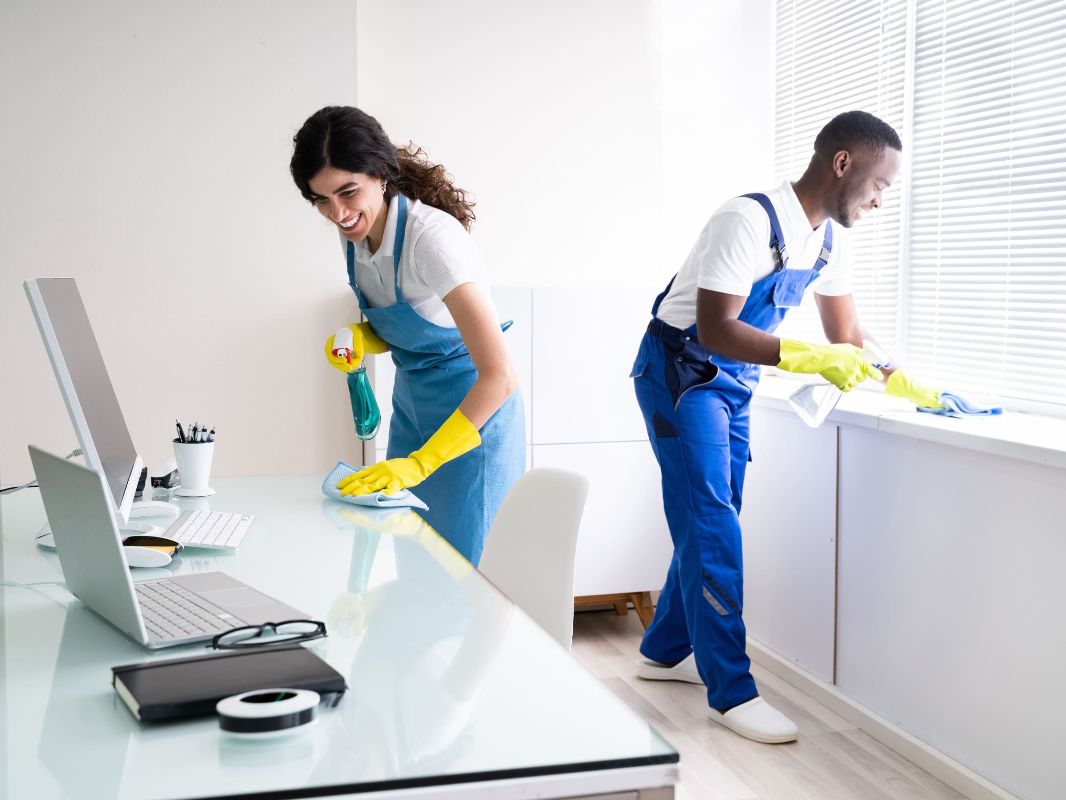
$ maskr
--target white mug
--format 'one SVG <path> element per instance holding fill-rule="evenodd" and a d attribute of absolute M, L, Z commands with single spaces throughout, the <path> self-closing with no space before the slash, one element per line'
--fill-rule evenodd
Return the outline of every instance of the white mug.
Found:
<path fill-rule="evenodd" d="M 175 495 L 183 497 L 201 497 L 213 495 L 215 491 L 208 485 L 213 454 L 214 442 L 186 443 L 174 441 L 175 458 L 181 481 L 181 486 L 174 491 Z"/>

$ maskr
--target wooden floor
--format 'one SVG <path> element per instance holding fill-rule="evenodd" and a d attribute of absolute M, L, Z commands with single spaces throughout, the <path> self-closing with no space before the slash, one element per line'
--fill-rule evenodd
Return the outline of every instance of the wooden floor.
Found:
<path fill-rule="evenodd" d="M 753 674 L 763 696 L 797 723 L 800 729 L 799 742 L 783 745 L 765 745 L 748 741 L 705 717 L 706 693 L 702 686 L 678 682 L 645 681 L 636 678 L 634 666 L 643 629 L 636 615 L 618 616 L 611 610 L 575 614 L 573 655 L 617 696 L 655 728 L 681 755 L 681 779 L 677 793 L 678 800 L 911 800 L 918 798 L 960 798 L 964 797 L 774 675 L 753 665 Z"/>

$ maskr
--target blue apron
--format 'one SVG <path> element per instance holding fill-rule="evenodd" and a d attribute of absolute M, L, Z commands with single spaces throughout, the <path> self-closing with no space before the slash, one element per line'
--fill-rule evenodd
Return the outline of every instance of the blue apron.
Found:
<path fill-rule="evenodd" d="M 739 517 L 744 476 L 749 457 L 749 402 L 760 375 L 760 366 L 719 356 L 699 345 L 696 326 L 680 331 L 654 316 L 673 283 L 673 279 L 651 308 L 653 317 L 642 340 L 632 372 L 636 395 L 661 472 L 664 505 L 674 552 L 652 623 L 645 633 L 640 649 L 645 658 L 672 665 L 694 652 L 698 671 L 706 686 L 710 707 L 725 711 L 758 695 L 745 649 L 745 628 L 742 618 L 743 588 L 742 550 Z M 750 194 L 767 211 L 771 226 L 770 246 L 776 260 L 775 270 L 755 283 L 737 319 L 769 333 L 774 331 L 791 307 L 800 305 L 805 288 L 815 280 L 828 260 L 832 246 L 832 225 L 827 222 L 822 250 L 813 268 L 790 269 L 777 214 L 766 195 Z"/>
<path fill-rule="evenodd" d="M 396 369 L 387 458 L 404 457 L 422 446 L 457 408 L 477 379 L 477 370 L 457 329 L 438 326 L 420 316 L 404 299 L 400 285 L 399 270 L 407 218 L 407 198 L 400 194 L 393 254 L 395 305 L 378 308 L 368 306 L 355 280 L 355 250 L 353 242 L 347 242 L 346 255 L 349 283 L 358 298 L 359 306 L 376 334 L 389 344 Z M 525 469 L 524 410 L 520 393 L 516 391 L 480 430 L 481 446 L 444 464 L 413 490 L 430 508 L 420 514 L 446 540 L 476 567 L 479 561 L 486 536 L 504 496 Z"/>

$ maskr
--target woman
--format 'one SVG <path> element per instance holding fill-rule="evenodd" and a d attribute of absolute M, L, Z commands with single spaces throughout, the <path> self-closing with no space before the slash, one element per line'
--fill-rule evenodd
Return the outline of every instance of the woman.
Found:
<path fill-rule="evenodd" d="M 332 355 L 332 336 L 325 345 L 331 365 L 345 372 L 357 367 L 366 353 L 390 352 L 397 367 L 387 460 L 349 476 L 337 485 L 345 495 L 418 487 L 416 494 L 430 506 L 425 519 L 476 567 L 487 532 L 506 492 L 523 471 L 525 462 L 524 410 L 497 313 L 487 289 L 479 255 L 466 230 L 474 219 L 473 204 L 452 182 L 442 166 L 430 164 L 421 150 L 413 146 L 397 149 L 374 118 L 354 107 L 326 107 L 311 115 L 295 136 L 290 171 L 302 195 L 336 226 L 344 243 L 349 283 L 368 322 L 351 325 L 355 350 L 351 363 Z"/>

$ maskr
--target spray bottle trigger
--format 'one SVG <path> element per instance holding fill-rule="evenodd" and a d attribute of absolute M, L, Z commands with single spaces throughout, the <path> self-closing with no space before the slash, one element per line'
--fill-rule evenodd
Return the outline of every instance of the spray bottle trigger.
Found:
<path fill-rule="evenodd" d="M 890 357 L 873 341 L 863 339 L 863 357 L 874 366 L 879 369 L 891 369 L 893 365 Z"/>

